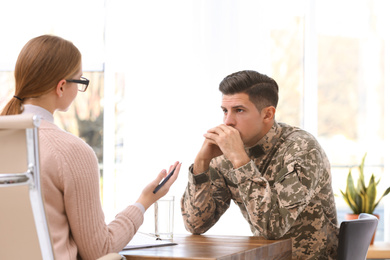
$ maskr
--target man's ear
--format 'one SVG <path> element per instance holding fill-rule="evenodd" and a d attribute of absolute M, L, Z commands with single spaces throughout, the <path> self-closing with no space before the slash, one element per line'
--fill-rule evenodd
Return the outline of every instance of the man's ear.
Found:
<path fill-rule="evenodd" d="M 268 106 L 263 109 L 263 120 L 267 122 L 273 121 L 275 116 L 276 108 L 273 106 Z"/>
<path fill-rule="evenodd" d="M 65 89 L 64 87 L 67 82 L 65 81 L 67 80 L 62 80 L 60 81 L 59 81 L 56 87 L 56 94 L 58 97 L 62 97 Z"/>

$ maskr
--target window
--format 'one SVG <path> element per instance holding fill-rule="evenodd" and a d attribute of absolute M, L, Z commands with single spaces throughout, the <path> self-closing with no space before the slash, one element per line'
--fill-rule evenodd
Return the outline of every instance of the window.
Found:
<path fill-rule="evenodd" d="M 0 89 L 0 109 L 12 94 L 14 63 L 18 53 L 28 39 L 43 33 L 54 33 L 74 42 L 82 52 L 85 75 L 91 79 L 91 87 L 77 99 L 70 111 L 55 118 L 63 127 L 83 137 L 93 146 L 93 142 L 99 143 L 95 148 L 103 169 L 103 205 L 108 221 L 127 205 L 135 202 L 143 187 L 177 159 L 183 162 L 181 174 L 169 193 L 175 196 L 175 232 L 186 232 L 181 222 L 180 200 L 187 182 L 187 170 L 194 159 L 203 141 L 202 135 L 210 128 L 223 122 L 220 107 L 221 95 L 218 91 L 218 84 L 227 75 L 238 70 L 253 69 L 273 77 L 280 86 L 280 100 L 276 117 L 278 121 L 302 127 L 316 136 L 327 153 L 331 162 L 335 195 L 344 188 L 348 168 L 359 163 L 367 151 L 367 172 L 373 172 L 381 178 L 383 187 L 390 182 L 389 164 L 390 154 L 386 148 L 390 146 L 389 125 L 389 60 L 388 4 L 386 0 L 336 1 L 306 0 L 290 1 L 286 0 L 268 1 L 205 0 L 131 1 L 122 0 L 72 1 L 61 7 L 63 11 L 85 10 L 83 19 L 54 19 L 58 6 L 47 0 L 39 0 L 46 9 L 35 8 L 39 4 L 26 1 L 24 10 L 18 9 L 19 3 L 10 1 L 0 4 L 0 10 L 9 10 L 0 16 L 1 24 L 9 24 L 4 33 L 4 40 L 0 44 L 0 84 L 11 87 Z M 232 207 L 208 233 L 251 235 L 249 228 L 236 206 Z M 376 240 L 389 240 L 390 230 L 389 197 L 379 207 L 380 221 Z M 148 210 L 141 230 L 153 233 L 152 210 Z M 336 196 L 340 222 L 347 209 L 341 198 Z M 233 219 L 237 225 L 226 231 L 226 229 Z M 24 16 L 29 23 L 18 21 Z"/>
<path fill-rule="evenodd" d="M 387 32 L 383 30 L 385 14 L 381 11 L 387 8 L 388 3 L 381 1 L 326 1 L 317 1 L 316 13 L 318 45 L 318 136 L 328 155 L 333 167 L 332 172 L 335 193 L 340 194 L 340 189 L 345 190 L 345 180 L 350 167 L 358 165 L 366 152 L 366 175 L 373 173 L 378 177 L 382 179 L 378 196 L 383 194 L 389 174 L 385 161 L 386 151 L 385 146 L 387 138 L 384 127 L 387 120 L 385 116 L 385 103 L 388 98 L 385 91 L 385 80 L 387 61 L 385 60 Z M 384 214 L 384 206 L 382 202 L 375 211 L 380 217 L 376 240 L 384 240 L 384 223 L 386 218 Z M 350 212 L 341 197 L 336 197 L 340 221 L 344 214 Z M 346 11 L 353 5 L 355 10 L 348 13 L 348 19 L 346 19 Z"/>
<path fill-rule="evenodd" d="M 54 34 L 71 41 L 78 47 L 82 54 L 84 75 L 91 80 L 90 86 L 87 92 L 80 94 L 67 113 L 55 113 L 55 122 L 62 128 L 79 136 L 91 145 L 98 157 L 99 163 L 103 163 L 103 133 L 104 81 L 103 63 L 104 51 L 104 0 L 91 0 L 81 1 L 71 0 L 59 6 L 57 2 L 45 0 L 32 1 L 4 1 L 0 2 L 2 32 L 3 36 L 0 45 L 0 111 L 14 94 L 14 78 L 13 71 L 19 52 L 27 41 L 34 37 L 44 34 Z"/>

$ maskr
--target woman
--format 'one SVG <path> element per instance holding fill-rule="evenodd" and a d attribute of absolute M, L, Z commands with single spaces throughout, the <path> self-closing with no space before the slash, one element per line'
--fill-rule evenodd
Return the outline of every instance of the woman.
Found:
<path fill-rule="evenodd" d="M 55 111 L 67 111 L 79 91 L 85 91 L 90 81 L 82 77 L 81 55 L 78 49 L 70 42 L 59 37 L 47 35 L 43 35 L 29 41 L 24 47 L 19 55 L 15 68 L 15 94 L 2 111 L 2 115 L 11 115 L 25 113 L 35 113 L 43 118 L 39 132 L 41 167 L 41 179 L 46 211 L 56 259 L 96 259 L 110 252 L 119 252 L 128 243 L 142 223 L 144 212 L 157 200 L 166 194 L 178 175 L 181 165 L 177 161 L 171 168 L 177 166 L 173 176 L 155 195 L 152 191 L 167 174 L 163 169 L 155 180 L 145 187 L 137 201 L 118 214 L 110 224 L 106 225 L 101 205 L 99 193 L 99 172 L 97 158 L 91 147 L 79 138 L 58 128 L 53 122 L 53 115 Z"/>

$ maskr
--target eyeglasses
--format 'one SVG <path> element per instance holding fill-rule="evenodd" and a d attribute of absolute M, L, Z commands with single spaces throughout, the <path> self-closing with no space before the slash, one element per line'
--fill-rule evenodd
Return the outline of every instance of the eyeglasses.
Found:
<path fill-rule="evenodd" d="M 86 91 L 89 84 L 89 80 L 87 78 L 83 77 L 81 77 L 80 80 L 72 79 L 65 80 L 68 82 L 77 83 L 78 85 L 78 91 L 83 92 L 85 92 Z"/>

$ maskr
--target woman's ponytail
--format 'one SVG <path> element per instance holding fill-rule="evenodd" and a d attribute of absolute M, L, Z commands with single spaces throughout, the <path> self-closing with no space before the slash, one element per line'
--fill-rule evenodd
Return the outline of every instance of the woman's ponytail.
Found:
<path fill-rule="evenodd" d="M 2 109 L 1 115 L 16 115 L 21 113 L 22 111 L 22 103 L 23 99 L 18 97 L 19 96 L 14 96 L 6 105 L 3 110 Z"/>

